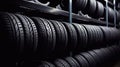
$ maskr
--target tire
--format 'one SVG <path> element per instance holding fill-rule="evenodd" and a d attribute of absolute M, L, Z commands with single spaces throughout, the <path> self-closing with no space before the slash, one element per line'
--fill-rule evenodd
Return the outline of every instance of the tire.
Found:
<path fill-rule="evenodd" d="M 73 58 L 72 57 L 69 57 L 65 58 L 65 62 L 66 61 L 69 63 L 70 67 L 80 67 L 79 63 Z"/>
<path fill-rule="evenodd" d="M 39 39 L 37 40 L 39 40 L 38 44 L 39 44 L 37 48 L 37 57 L 42 56 L 40 57 L 45 57 L 51 55 L 51 54 L 53 50 L 53 46 L 54 48 L 52 38 L 53 38 L 51 28 L 48 22 L 41 18 L 37 17 L 32 17 L 31 19 L 33 20 L 36 26 L 38 31 L 38 35 Z M 42 31 L 42 32 L 41 33 L 41 31 Z M 52 45 L 52 46 L 51 47 L 51 45 Z"/>
<path fill-rule="evenodd" d="M 25 17 L 31 25 L 32 29 L 33 41 L 33 52 L 36 53 L 38 45 L 38 33 L 37 28 L 35 24 L 32 19 L 26 16 Z"/>
<path fill-rule="evenodd" d="M 64 22 L 63 24 L 65 27 L 68 33 L 68 43 L 67 47 L 69 52 L 71 51 L 71 52 L 75 50 L 77 45 L 77 33 L 75 29 L 72 24 L 66 23 Z"/>
<path fill-rule="evenodd" d="M 81 50 L 85 50 L 87 46 L 87 33 L 83 26 L 79 24 L 73 23 L 73 25 L 77 33 L 77 38 L 78 42 L 77 40 L 78 43 L 77 44 L 76 51 L 80 52 Z"/>
<path fill-rule="evenodd" d="M 101 2 L 97 1 L 97 8 L 96 12 L 98 13 L 95 14 L 98 14 L 94 17 L 101 18 L 99 17 L 104 17 L 105 12 L 104 14 L 105 9 L 103 4 Z"/>
<path fill-rule="evenodd" d="M 56 42 L 56 44 L 54 53 L 58 56 L 64 55 L 67 49 L 66 49 L 68 42 L 68 37 L 66 29 L 62 23 L 60 22 L 51 20 L 50 22 L 52 23 L 55 29 L 56 33 L 56 39 L 57 37 Z"/>
<path fill-rule="evenodd" d="M 57 59 L 57 61 L 61 62 L 64 66 L 65 67 L 70 67 L 70 66 L 65 60 L 61 59 Z"/>
<path fill-rule="evenodd" d="M 73 58 L 77 59 L 75 60 L 78 61 L 79 65 L 83 67 L 89 67 L 89 63 L 88 62 L 84 57 L 80 55 L 77 55 Z"/>
<path fill-rule="evenodd" d="M 33 58 L 34 50 L 33 48 L 34 46 L 33 42 L 34 44 L 33 39 L 34 39 L 33 36 L 34 38 L 33 32 L 33 28 L 31 24 L 25 16 L 19 14 L 15 14 L 15 15 L 20 21 L 24 29 L 25 38 L 24 42 L 25 40 L 24 51 L 24 59 L 30 59 L 32 56 Z"/>
<path fill-rule="evenodd" d="M 91 67 L 96 67 L 96 63 L 93 57 L 88 53 L 82 53 L 79 55 L 82 55 L 88 62 L 90 66 Z"/>
<path fill-rule="evenodd" d="M 8 56 L 9 53 L 9 59 L 11 58 L 12 60 L 12 57 L 16 57 L 16 60 L 14 61 L 19 61 L 24 57 L 22 57 L 24 45 L 24 34 L 23 27 L 19 20 L 18 21 L 18 17 L 17 19 L 13 14 L 7 13 L 0 13 L 0 22 L 1 20 L 0 25 L 0 30 L 1 34 L 0 32 L 1 40 L 0 38 L 1 42 L 4 42 L 1 44 L 5 44 L 2 46 L 1 47 L 2 52 L 4 49 L 4 51 L 6 54 L 7 55 L 4 55 L 4 53 L 2 54 L 5 56 L 7 56 Z M 11 56 L 14 55 L 15 52 L 16 56 Z M 9 42 L 10 45 L 8 45 Z M 4 58 L 7 59 L 7 58 L 8 57 Z"/>
<path fill-rule="evenodd" d="M 45 61 L 41 61 L 41 64 L 38 66 L 36 67 L 55 67 L 55 65 L 49 62 Z"/>

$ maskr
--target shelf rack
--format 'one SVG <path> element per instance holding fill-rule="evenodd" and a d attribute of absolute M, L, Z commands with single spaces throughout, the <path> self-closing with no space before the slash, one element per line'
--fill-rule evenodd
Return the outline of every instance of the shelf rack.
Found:
<path fill-rule="evenodd" d="M 67 21 L 68 23 L 69 19 L 69 12 L 55 8 L 47 6 L 41 5 L 42 4 L 37 4 L 25 1 L 18 1 L 17 6 L 20 6 L 18 8 L 22 9 L 26 12 L 24 13 L 30 15 L 28 16 L 33 16 L 46 17 L 50 19 L 56 19 L 64 21 Z M 73 22 L 80 23 L 80 24 L 84 24 L 99 25 L 106 26 L 106 22 L 105 21 L 101 21 L 96 19 L 91 18 L 87 18 L 73 13 L 72 16 Z M 109 26 L 113 27 L 114 25 L 115 24 L 109 23 L 108 24 Z M 118 28 L 118 25 L 117 26 Z"/>

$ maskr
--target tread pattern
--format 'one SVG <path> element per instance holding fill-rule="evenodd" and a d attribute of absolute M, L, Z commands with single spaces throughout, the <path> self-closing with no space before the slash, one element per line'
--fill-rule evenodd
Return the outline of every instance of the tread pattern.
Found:
<path fill-rule="evenodd" d="M 3 32 L 1 33 L 3 36 L 2 35 L 3 39 L 1 39 L 5 41 L 2 41 L 7 43 L 5 44 L 4 42 L 5 45 L 3 46 L 7 48 L 3 49 L 6 51 L 5 49 L 10 50 L 6 52 L 8 52 L 8 55 L 10 53 L 14 53 L 15 52 L 17 56 L 17 59 L 20 60 L 22 52 L 23 52 L 24 44 L 24 34 L 22 33 L 24 33 L 22 25 L 18 19 L 12 14 L 8 13 L 0 13 L 0 22 L 1 20 L 0 24 L 1 28 L 0 30 Z M 8 43 L 12 45 L 7 45 Z"/>
<path fill-rule="evenodd" d="M 79 24 L 73 23 L 74 28 L 75 27 L 77 34 L 77 38 L 78 42 L 77 45 L 77 49 L 76 49 L 78 52 L 82 50 L 86 49 L 87 43 L 87 38 L 88 40 L 87 36 L 87 32 L 83 26 Z"/>
<path fill-rule="evenodd" d="M 68 50 L 70 51 L 74 51 L 76 49 L 77 43 L 77 33 L 75 29 L 72 24 L 66 23 L 65 22 L 63 23 L 66 29 L 67 29 L 68 35 L 68 40 L 69 38 L 68 42 L 68 46 L 67 44 L 68 48 L 67 46 Z"/>
<path fill-rule="evenodd" d="M 64 51 L 66 51 L 66 47 L 68 42 L 68 37 L 67 39 L 68 36 L 65 28 L 62 23 L 56 21 L 50 20 L 50 21 L 53 25 L 55 29 L 56 33 L 56 43 L 55 50 L 55 54 L 59 55 L 64 54 Z M 61 51 L 61 49 L 62 49 L 62 50 Z"/>
<path fill-rule="evenodd" d="M 42 56 L 47 56 L 48 55 L 52 52 L 53 46 L 51 46 L 52 44 L 52 32 L 50 27 L 47 21 L 43 21 L 45 20 L 37 17 L 32 17 L 34 18 L 31 18 L 34 22 L 37 27 L 38 33 L 38 39 L 39 37 L 38 41 L 39 40 L 37 49 L 37 53 L 38 55 L 44 57 Z"/>
<path fill-rule="evenodd" d="M 21 23 L 24 29 L 25 40 L 24 40 L 25 41 L 25 45 L 24 45 L 24 55 L 25 55 L 25 58 L 28 58 L 32 56 L 33 53 L 33 34 L 32 35 L 33 31 L 32 31 L 32 27 L 29 21 L 25 17 L 26 16 L 20 15 L 20 14 L 15 14 L 19 19 L 21 21 Z M 29 56 L 30 54 L 31 56 Z M 29 56 L 29 57 L 28 57 Z"/>

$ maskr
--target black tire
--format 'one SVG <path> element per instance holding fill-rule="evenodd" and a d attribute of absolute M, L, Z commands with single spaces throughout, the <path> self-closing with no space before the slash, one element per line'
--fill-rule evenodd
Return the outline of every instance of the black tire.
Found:
<path fill-rule="evenodd" d="M 84 45 L 85 49 L 87 49 L 88 43 L 88 36 L 89 36 L 87 31 L 83 25 L 82 24 L 83 29 L 82 27 L 84 34 L 85 38 L 84 36 Z"/>
<path fill-rule="evenodd" d="M 108 59 L 109 63 L 110 62 L 112 61 L 114 57 L 113 58 L 113 53 L 108 49 L 109 47 L 103 49 L 108 53 L 108 57 L 112 59 Z"/>
<path fill-rule="evenodd" d="M 35 24 L 32 19 L 26 16 L 24 16 L 28 21 L 31 25 L 32 29 L 33 41 L 33 52 L 36 53 L 38 44 L 38 33 L 37 28 Z"/>
<path fill-rule="evenodd" d="M 45 61 L 41 61 L 41 64 L 38 66 L 36 67 L 55 67 L 55 65 L 49 62 Z"/>
<path fill-rule="evenodd" d="M 76 61 L 78 60 L 76 60 L 72 57 L 71 59 L 75 62 L 76 66 L 77 67 L 81 67 L 79 63 Z"/>
<path fill-rule="evenodd" d="M 85 8 L 82 10 L 87 9 L 88 4 L 88 0 L 84 0 L 83 4 L 85 5 L 83 7 Z"/>
<path fill-rule="evenodd" d="M 98 55 L 92 51 L 88 51 L 89 54 L 93 57 L 96 62 L 96 65 L 100 67 L 101 63 L 100 59 Z"/>
<path fill-rule="evenodd" d="M 94 34 L 93 36 L 94 32 L 91 27 L 91 25 L 83 25 L 86 30 L 88 34 L 88 39 L 87 48 L 88 50 L 93 48 L 94 46 L 93 41 L 94 43 L 94 36 L 95 38 Z"/>
<path fill-rule="evenodd" d="M 62 0 L 60 5 L 63 10 L 69 11 L 69 0 Z M 75 7 L 72 9 L 74 13 L 78 13 L 79 9 L 78 11 L 78 8 L 76 8 L 76 1 L 73 1 L 72 3 L 72 7 Z"/>
<path fill-rule="evenodd" d="M 15 58 L 16 56 L 16 59 L 15 61 L 19 61 L 23 58 L 22 53 L 23 55 L 24 43 L 24 34 L 23 27 L 19 20 L 18 21 L 18 17 L 17 19 L 13 14 L 7 13 L 0 13 L 0 33 L 1 31 L 0 36 L 1 38 L 0 39 L 3 45 L 4 46 L 0 46 L 1 47 L 1 51 L 4 51 L 0 53 L 3 55 L 1 56 L 3 56 L 1 59 L 2 61 L 3 57 L 5 61 L 6 58 L 7 59 L 7 58 L 8 57 L 5 58 L 4 57 L 7 56 L 8 56 L 9 55 L 8 59 L 9 58 L 9 59 L 13 59 L 11 58 L 14 57 Z M 14 55 L 15 53 L 15 56 L 13 56 L 11 55 Z M 3 54 L 7 53 L 6 54 L 6 55 Z M 6 53 L 3 53 L 4 52 Z"/>
<path fill-rule="evenodd" d="M 42 64 L 38 66 L 36 67 L 48 67 L 50 66 L 46 64 Z"/>
<path fill-rule="evenodd" d="M 68 40 L 68 34 L 67 30 L 63 24 L 64 23 L 60 22 L 58 23 L 63 27 L 64 33 L 64 41 L 65 47 L 65 51 L 67 51 L 68 42 L 69 38 Z"/>
<path fill-rule="evenodd" d="M 94 44 L 95 48 L 97 48 L 104 47 L 102 46 L 103 44 L 103 33 L 101 29 L 100 30 L 99 26 L 92 26 L 93 30 L 94 28 L 95 33 L 92 35 L 95 35 L 94 43 L 95 45 Z"/>
<path fill-rule="evenodd" d="M 76 0 L 75 4 L 76 5 L 72 7 L 76 7 L 80 12 L 80 10 L 84 10 L 86 6 L 86 4 L 88 0 Z"/>
<path fill-rule="evenodd" d="M 64 65 L 61 61 L 57 60 L 55 60 L 54 63 L 56 67 L 66 67 Z"/>
<path fill-rule="evenodd" d="M 117 17 L 116 21 L 117 19 L 117 23 L 118 25 L 120 21 L 119 17 L 120 19 L 120 14 L 117 10 L 116 12 L 116 17 Z"/>
<path fill-rule="evenodd" d="M 93 31 L 92 35 L 93 39 L 93 43 L 91 44 L 95 44 L 91 47 L 95 48 L 98 48 L 97 42 L 98 40 L 97 36 L 99 36 L 97 32 L 97 30 L 93 24 L 91 27 L 91 28 Z"/>
<path fill-rule="evenodd" d="M 78 61 L 79 65 L 82 67 L 89 67 L 89 63 L 88 62 L 84 57 L 80 55 L 77 55 L 73 58 L 77 59 L 75 60 Z"/>
<path fill-rule="evenodd" d="M 109 63 L 110 61 L 109 62 L 110 58 L 109 53 L 104 49 L 106 48 L 101 48 L 100 51 L 101 51 L 103 56 L 104 56 L 105 63 Z"/>
<path fill-rule="evenodd" d="M 79 24 L 73 23 L 74 28 L 75 27 L 77 34 L 77 41 L 78 39 L 77 43 L 78 41 L 76 49 L 79 53 L 81 50 L 85 50 L 87 46 L 87 35 L 86 37 L 87 33 L 83 26 Z"/>
<path fill-rule="evenodd" d="M 100 26 L 101 31 L 102 29 L 103 34 L 104 38 L 103 36 L 103 40 L 105 44 L 105 45 L 102 45 L 105 47 L 107 43 L 108 45 L 109 43 L 109 41 L 111 37 L 109 30 L 109 28 Z"/>
<path fill-rule="evenodd" d="M 65 60 L 66 61 L 69 63 L 70 67 L 80 67 L 79 63 L 73 58 L 71 57 L 66 57 Z"/>
<path fill-rule="evenodd" d="M 67 44 L 68 51 L 74 51 L 76 49 L 77 43 L 77 33 L 75 29 L 72 24 L 67 23 L 63 23 L 63 24 L 65 27 L 68 33 L 68 46 Z"/>
<path fill-rule="evenodd" d="M 49 20 L 45 19 L 43 19 L 47 22 L 48 22 L 49 25 L 51 29 L 52 35 L 52 40 L 51 38 L 52 44 L 49 46 L 53 46 L 51 48 L 53 53 L 54 49 L 55 51 L 56 41 L 56 33 L 55 29 L 53 25 Z"/>
<path fill-rule="evenodd" d="M 51 20 L 50 21 L 53 25 L 55 29 L 56 33 L 56 44 L 54 53 L 58 56 L 61 56 L 63 54 L 64 56 L 68 42 L 68 37 L 66 29 L 62 23 L 57 21 Z"/>
<path fill-rule="evenodd" d="M 104 55 L 101 51 L 100 49 L 93 50 L 94 53 L 96 53 L 96 55 L 98 55 L 100 59 L 99 61 L 101 61 L 102 67 L 104 65 L 106 60 L 105 61 L 105 56 Z"/>
<path fill-rule="evenodd" d="M 104 38 L 103 40 L 104 36 L 104 35 L 102 31 L 98 25 L 97 27 L 96 27 L 98 31 L 98 35 L 100 36 L 99 39 L 98 44 L 97 42 L 98 46 L 99 47 L 103 47 L 104 43 Z"/>
<path fill-rule="evenodd" d="M 120 55 L 120 47 L 116 45 L 112 46 L 112 48 L 113 48 L 115 53 L 115 57 L 118 59 Z"/>
<path fill-rule="evenodd" d="M 98 13 L 95 14 L 98 14 L 94 17 L 101 18 L 99 17 L 104 17 L 105 12 L 104 14 L 105 10 L 104 5 L 98 1 L 97 2 L 97 8 L 96 12 Z"/>
<path fill-rule="evenodd" d="M 38 45 L 39 44 L 37 48 L 37 53 L 38 57 L 41 56 L 41 57 L 45 57 L 49 55 L 51 55 L 51 54 L 53 50 L 53 47 L 55 47 L 50 45 L 53 45 L 52 38 L 52 32 L 50 26 L 47 21 L 43 21 L 45 20 L 38 17 L 34 17 L 32 18 L 31 18 L 34 22 L 37 27 L 39 39 Z M 42 31 L 42 32 L 41 33 L 41 31 Z"/>
<path fill-rule="evenodd" d="M 109 22 L 113 23 L 114 21 L 114 10 L 110 7 L 108 7 L 108 18 Z"/>
<path fill-rule="evenodd" d="M 111 53 L 111 57 L 115 57 L 115 53 L 113 47 L 112 49 L 112 46 L 107 48 Z"/>
<path fill-rule="evenodd" d="M 97 47 L 95 48 L 99 48 L 102 47 L 98 44 L 102 42 L 98 42 L 100 41 L 100 38 L 101 34 L 99 34 L 99 27 L 97 26 L 95 26 L 93 27 L 96 32 L 96 39 L 95 37 L 96 41 L 96 44 L 95 42 L 96 45 L 95 46 Z"/>
<path fill-rule="evenodd" d="M 47 44 L 46 44 L 48 48 L 46 50 L 49 52 L 47 53 L 48 55 L 52 53 L 53 49 L 53 43 L 52 36 L 53 38 L 52 34 L 52 30 L 49 24 L 45 19 L 41 18 L 39 18 L 42 22 L 43 20 L 43 25 L 44 23 L 47 31 L 47 36 L 48 36 L 47 40 L 48 38 Z M 44 45 L 44 44 L 43 43 L 43 45 Z M 51 45 L 52 45 L 52 46 L 51 47 Z"/>
<path fill-rule="evenodd" d="M 57 59 L 57 61 L 61 62 L 64 66 L 65 67 L 70 67 L 70 66 L 65 60 L 61 59 Z"/>
<path fill-rule="evenodd" d="M 96 67 L 96 63 L 93 57 L 88 53 L 82 53 L 79 55 L 82 55 L 88 62 L 90 66 L 91 67 Z"/>
<path fill-rule="evenodd" d="M 96 0 L 88 0 L 90 5 L 89 6 L 88 11 L 90 11 L 89 15 L 92 16 L 95 14 L 97 5 L 96 2 Z"/>
<path fill-rule="evenodd" d="M 34 35 L 32 34 L 33 32 L 33 28 L 31 24 L 27 19 L 25 16 L 19 14 L 15 14 L 15 16 L 19 18 L 20 21 L 23 26 L 24 30 L 25 38 L 24 53 L 24 59 L 28 59 L 29 57 L 29 60 L 31 56 L 32 57 L 34 53 L 34 51 L 33 46 L 34 48 L 33 42 L 34 44 L 33 39 Z"/>

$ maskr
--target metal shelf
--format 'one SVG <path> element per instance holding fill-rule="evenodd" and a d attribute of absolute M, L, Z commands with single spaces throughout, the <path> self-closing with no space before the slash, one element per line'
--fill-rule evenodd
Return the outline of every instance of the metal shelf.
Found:
<path fill-rule="evenodd" d="M 68 17 L 69 19 L 69 12 L 62 10 L 54 8 L 47 6 L 42 5 L 29 2 L 25 1 L 21 1 L 16 4 L 18 5 L 20 9 L 26 9 L 23 11 L 26 11 L 26 14 L 30 15 L 28 16 L 33 16 L 46 17 L 52 19 L 57 18 L 55 19 L 61 20 L 65 19 L 63 20 L 68 21 L 69 21 Z M 78 15 L 73 13 L 72 15 L 73 21 L 74 22 L 83 24 L 87 24 L 98 25 L 106 26 L 106 22 L 104 21 L 100 21 L 92 18 L 88 18 L 81 16 Z M 109 22 L 109 26 L 114 26 L 114 24 L 110 23 Z"/>

